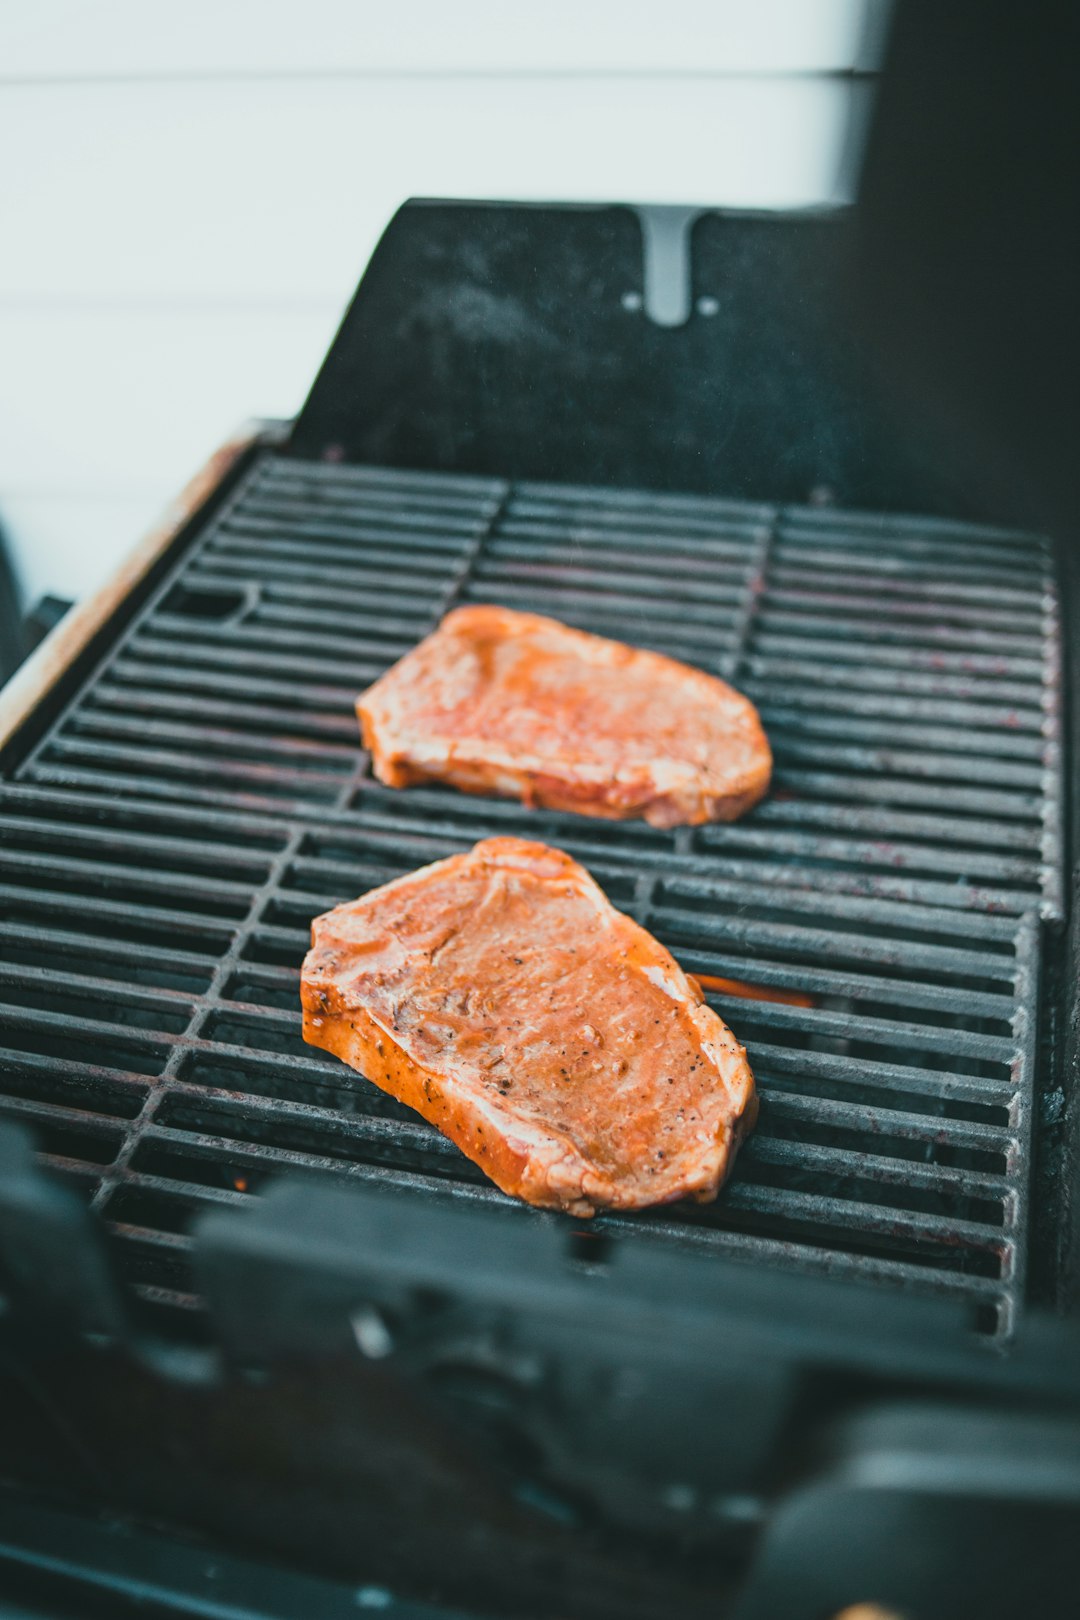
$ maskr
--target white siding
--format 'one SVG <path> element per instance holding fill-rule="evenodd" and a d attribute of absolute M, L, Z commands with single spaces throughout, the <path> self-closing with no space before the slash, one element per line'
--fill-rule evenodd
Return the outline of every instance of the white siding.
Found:
<path fill-rule="evenodd" d="M 26 79 L 287 74 L 291 75 L 488 72 L 794 72 L 844 70 L 854 63 L 865 9 L 862 0 L 665 0 L 547 0 L 535 6 L 506 0 L 303 0 L 191 0 L 181 7 L 164 0 L 33 0 L 33 4 L 6 8 L 18 14 L 4 19 L 3 77 Z"/>
<path fill-rule="evenodd" d="M 248 414 L 290 414 L 297 409 L 373 245 L 394 208 L 410 194 L 536 199 L 685 201 L 789 207 L 833 198 L 852 87 L 842 74 L 857 62 L 865 0 L 770 0 L 652 5 L 562 0 L 531 8 L 484 0 L 413 0 L 390 7 L 337 0 L 190 0 L 184 8 L 146 0 L 36 0 L 33 6 L 0 5 L 0 515 L 28 601 L 47 589 L 72 596 L 93 588 L 214 444 Z"/>

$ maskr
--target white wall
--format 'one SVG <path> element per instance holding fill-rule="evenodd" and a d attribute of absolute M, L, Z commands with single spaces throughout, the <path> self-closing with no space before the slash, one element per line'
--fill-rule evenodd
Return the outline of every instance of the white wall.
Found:
<path fill-rule="evenodd" d="M 408 195 L 795 205 L 833 199 L 867 13 L 883 12 L 885 0 L 548 0 L 536 6 L 501 0 L 306 0 L 303 5 L 276 0 L 33 0 L 0 0 L 0 516 L 28 603 L 47 590 L 71 596 L 93 589 L 215 444 L 247 415 L 291 415 L 298 407 L 380 230 Z"/>

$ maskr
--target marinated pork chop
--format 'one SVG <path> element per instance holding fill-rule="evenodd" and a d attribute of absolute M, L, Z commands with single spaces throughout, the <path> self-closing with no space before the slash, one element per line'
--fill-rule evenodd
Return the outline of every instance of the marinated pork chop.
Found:
<path fill-rule="evenodd" d="M 713 1200 L 758 1109 L 745 1051 L 670 955 L 648 932 L 612 906 L 587 872 L 564 852 L 513 838 L 494 838 L 381 887 L 316 919 L 302 977 L 304 1039 L 333 1053 L 437 1126 L 502 1189 L 531 1203 L 589 1217 L 600 1207 L 632 1209 L 686 1197 Z"/>
<path fill-rule="evenodd" d="M 460 607 L 357 700 L 357 712 L 377 777 L 394 788 L 433 778 L 472 792 L 518 797 L 528 804 L 610 818 L 642 817 L 659 827 L 735 819 L 755 804 L 769 788 L 771 752 L 754 705 L 719 679 L 657 654 L 574 630 L 552 619 L 490 606 Z"/>

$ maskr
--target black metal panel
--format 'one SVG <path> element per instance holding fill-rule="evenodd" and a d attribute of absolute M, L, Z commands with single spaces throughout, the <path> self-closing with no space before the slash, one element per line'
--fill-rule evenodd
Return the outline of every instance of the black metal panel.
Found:
<path fill-rule="evenodd" d="M 21 1620 L 166 1620 L 321 1620 L 389 1615 L 391 1620 L 475 1620 L 475 1613 L 411 1601 L 374 1582 L 345 1582 L 243 1559 L 215 1547 L 145 1529 L 117 1516 L 88 1517 L 5 1495 L 0 1496 L 0 1575 L 6 1615 Z"/>
<path fill-rule="evenodd" d="M 684 325 L 660 326 L 648 317 L 641 219 L 631 207 L 578 207 L 418 201 L 401 208 L 384 235 L 296 425 L 292 442 L 297 454 L 400 467 L 701 492 L 757 499 L 803 501 L 827 487 L 841 505 L 987 516 L 981 488 L 953 458 L 940 428 L 931 438 L 920 415 L 898 414 L 867 360 L 865 339 L 853 323 L 852 229 L 843 213 L 743 214 L 703 210 L 690 232 L 690 314 Z"/>
<path fill-rule="evenodd" d="M 239 1605 L 245 1614 L 280 1613 L 282 1592 L 319 1614 L 332 1593 L 306 1589 L 297 1568 L 351 1581 L 357 1607 L 396 1607 L 400 1590 L 500 1615 L 701 1616 L 723 1613 L 759 1530 L 766 1536 L 742 1597 L 751 1614 L 804 1616 L 807 1590 L 825 1588 L 813 1612 L 831 1613 L 872 1592 L 912 1613 L 953 1614 L 968 1561 L 987 1617 L 1016 1613 L 1016 1546 L 989 1591 L 980 1544 L 1012 1525 L 1043 1560 L 1031 1589 L 1073 1591 L 1079 1483 L 1076 1330 L 1032 1316 L 1012 1357 L 988 1356 L 961 1332 L 961 1314 L 947 1301 L 916 1301 L 790 1276 L 778 1311 L 775 1275 L 700 1253 L 674 1256 L 665 1243 L 608 1244 L 517 1206 L 505 1220 L 449 1201 L 296 1177 L 245 1209 L 213 1212 L 198 1229 L 197 1260 L 214 1310 L 215 1350 L 166 1358 L 157 1342 L 87 1348 L 8 1301 L 2 1330 L 5 1467 L 26 1483 L 63 1483 L 69 1504 L 90 1496 L 101 1517 L 79 1521 L 0 1490 L 0 1582 L 43 1594 L 71 1585 L 175 1613 Z M 188 1532 L 192 1556 L 136 1529 L 163 1519 Z M 4 1258 L 21 1241 L 4 1182 Z M 221 1554 L 221 1541 L 272 1560 L 264 1571 Z M 39 1172 L 36 1200 L 58 1196 Z"/>

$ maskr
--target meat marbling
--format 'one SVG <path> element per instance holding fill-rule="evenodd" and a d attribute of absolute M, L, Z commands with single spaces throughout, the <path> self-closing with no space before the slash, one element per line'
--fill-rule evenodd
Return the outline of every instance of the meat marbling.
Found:
<path fill-rule="evenodd" d="M 458 608 L 357 700 L 358 716 L 377 777 L 394 788 L 434 778 L 468 791 L 518 797 L 530 804 L 608 818 L 642 817 L 659 827 L 733 820 L 754 805 L 769 788 L 772 756 L 755 707 L 724 681 L 658 654 L 578 631 L 549 618 L 484 605 Z"/>
<path fill-rule="evenodd" d="M 601 1207 L 632 1209 L 688 1197 L 704 1202 L 714 1199 L 757 1112 L 753 1078 L 743 1049 L 663 946 L 610 903 L 583 866 L 556 848 L 508 837 L 495 838 L 387 884 L 316 919 L 302 977 L 304 1039 L 335 1054 L 440 1128 L 505 1191 L 530 1202 L 588 1217 Z"/>

